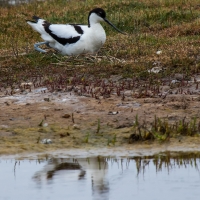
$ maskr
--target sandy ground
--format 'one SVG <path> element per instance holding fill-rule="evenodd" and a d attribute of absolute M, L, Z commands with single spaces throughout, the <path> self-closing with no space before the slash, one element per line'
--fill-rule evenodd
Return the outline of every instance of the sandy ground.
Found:
<path fill-rule="evenodd" d="M 140 122 L 145 120 L 147 124 L 152 123 L 155 116 L 168 120 L 169 124 L 184 118 L 189 121 L 194 117 L 199 118 L 199 109 L 200 107 L 198 95 L 169 95 L 165 98 L 138 98 L 127 97 L 123 100 L 119 97 L 113 94 L 108 98 L 102 98 L 98 99 L 75 95 L 72 93 L 59 92 L 51 93 L 42 93 L 43 87 L 26 93 L 20 94 L 16 94 L 12 96 L 1 96 L 0 101 L 0 154 L 2 155 L 41 152 L 55 151 L 59 150 L 68 151 L 71 149 L 84 149 L 83 151 L 94 149 L 106 149 L 124 152 L 124 154 L 129 151 L 140 152 L 145 151 L 147 152 L 175 150 L 199 150 L 200 144 L 200 137 L 175 137 L 166 142 L 152 141 L 145 141 L 129 144 L 129 137 L 133 132 L 132 128 L 137 114 Z M 44 139 L 50 139 L 51 144 L 43 144 Z M 99 150 L 95 150 L 96 154 L 98 154 Z"/>

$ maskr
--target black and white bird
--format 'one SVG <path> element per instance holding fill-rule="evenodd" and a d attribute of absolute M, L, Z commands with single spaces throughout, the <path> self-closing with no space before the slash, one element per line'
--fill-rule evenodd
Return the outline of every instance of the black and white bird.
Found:
<path fill-rule="evenodd" d="M 106 19 L 106 14 L 104 10 L 100 8 L 95 8 L 89 12 L 88 19 L 88 25 L 70 24 L 52 24 L 43 19 L 36 16 L 33 16 L 34 21 L 27 20 L 27 23 L 36 31 L 40 33 L 42 38 L 45 42 L 36 43 L 34 46 L 35 50 L 46 53 L 46 51 L 38 47 L 43 44 L 45 44 L 53 49 L 58 50 L 61 54 L 66 55 L 77 55 L 85 53 L 95 54 L 102 46 L 106 40 L 106 35 L 105 31 L 99 22 L 103 21 L 107 22 L 111 26 L 119 32 L 125 34 L 114 26 L 111 22 Z"/>

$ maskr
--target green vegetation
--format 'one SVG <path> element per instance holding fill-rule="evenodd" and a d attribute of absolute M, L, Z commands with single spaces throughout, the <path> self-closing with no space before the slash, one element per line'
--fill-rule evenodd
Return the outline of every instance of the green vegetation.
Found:
<path fill-rule="evenodd" d="M 96 133 L 99 133 L 101 127 L 100 123 L 100 119 L 98 119 L 97 129 Z"/>
<path fill-rule="evenodd" d="M 183 119 L 172 124 L 169 124 L 167 120 L 163 120 L 155 116 L 154 121 L 150 124 L 152 125 L 147 124 L 145 120 L 141 123 L 138 122 L 138 116 L 136 115 L 134 124 L 132 128 L 132 133 L 129 138 L 129 143 L 133 143 L 137 141 L 153 140 L 157 140 L 161 142 L 168 141 L 172 138 L 175 137 L 175 138 L 179 137 L 179 142 L 181 141 L 181 137 L 184 136 L 199 136 L 200 132 L 200 121 L 197 125 L 197 119 L 195 118 L 188 122 L 187 122 L 184 117 Z"/>
<path fill-rule="evenodd" d="M 200 32 L 199 25 L 199 0 L 184 1 L 176 0 L 171 1 L 165 0 L 154 1 L 146 0 L 135 1 L 125 0 L 112 0 L 106 2 L 102 0 L 96 1 L 84 1 L 80 0 L 74 1 L 52 0 L 53 1 L 35 2 L 28 4 L 23 4 L 16 6 L 0 7 L 0 56 L 0 83 L 3 88 L 8 88 L 16 87 L 23 81 L 31 81 L 41 78 L 45 78 L 46 82 L 55 82 L 55 77 L 59 77 L 61 73 L 65 75 L 64 79 L 75 74 L 92 74 L 101 78 L 114 74 L 122 74 L 124 77 L 143 76 L 143 71 L 151 67 L 153 62 L 158 59 L 167 70 L 162 76 L 178 72 L 185 73 L 189 76 L 195 73 L 199 72 L 200 64 L 197 59 L 199 52 L 199 36 Z M 53 23 L 81 23 L 86 24 L 88 12 L 95 7 L 101 7 L 106 10 L 107 18 L 115 24 L 120 29 L 129 35 L 123 35 L 119 34 L 110 27 L 103 23 L 107 34 L 107 39 L 106 43 L 99 53 L 102 59 L 92 61 L 82 56 L 75 58 L 64 57 L 58 54 L 51 52 L 47 54 L 41 54 L 33 50 L 33 44 L 38 41 L 42 41 L 39 34 L 33 31 L 26 23 L 25 19 L 31 19 L 32 15 L 37 15 Z M 158 57 L 155 52 L 162 49 L 162 54 Z M 110 57 L 118 58 L 112 63 Z M 149 74 L 145 74 L 147 79 Z M 118 62 L 122 60 L 126 62 Z"/>

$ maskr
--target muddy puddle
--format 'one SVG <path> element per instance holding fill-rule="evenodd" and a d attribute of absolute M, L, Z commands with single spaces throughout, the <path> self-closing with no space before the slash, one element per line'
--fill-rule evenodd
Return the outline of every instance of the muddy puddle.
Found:
<path fill-rule="evenodd" d="M 1 158 L 0 165 L 1 188 L 0 199 L 6 200 L 13 199 L 19 199 L 23 200 L 32 199 L 65 199 L 76 200 L 81 199 L 90 200 L 119 200 L 123 199 L 158 200 L 196 199 L 200 194 L 200 174 L 199 170 L 200 164 L 200 153 L 182 152 L 183 153 L 168 152 L 147 156 L 119 157 L 105 157 L 101 156 L 85 157 L 80 157 L 44 155 L 37 158 L 20 158 L 13 159 L 5 158 Z"/>

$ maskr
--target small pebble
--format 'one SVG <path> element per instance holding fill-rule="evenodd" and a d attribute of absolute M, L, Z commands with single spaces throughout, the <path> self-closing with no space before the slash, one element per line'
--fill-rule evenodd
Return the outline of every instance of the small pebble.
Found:
<path fill-rule="evenodd" d="M 118 111 L 110 111 L 109 110 L 108 115 L 115 115 L 119 113 Z"/>
<path fill-rule="evenodd" d="M 46 127 L 48 126 L 48 123 L 45 123 L 41 126 Z"/>
<path fill-rule="evenodd" d="M 73 127 L 73 129 L 75 129 L 79 130 L 80 128 L 80 126 L 76 124 L 74 124 Z"/>
<path fill-rule="evenodd" d="M 40 142 L 43 144 L 52 144 L 52 140 L 50 139 L 44 139 Z"/>

